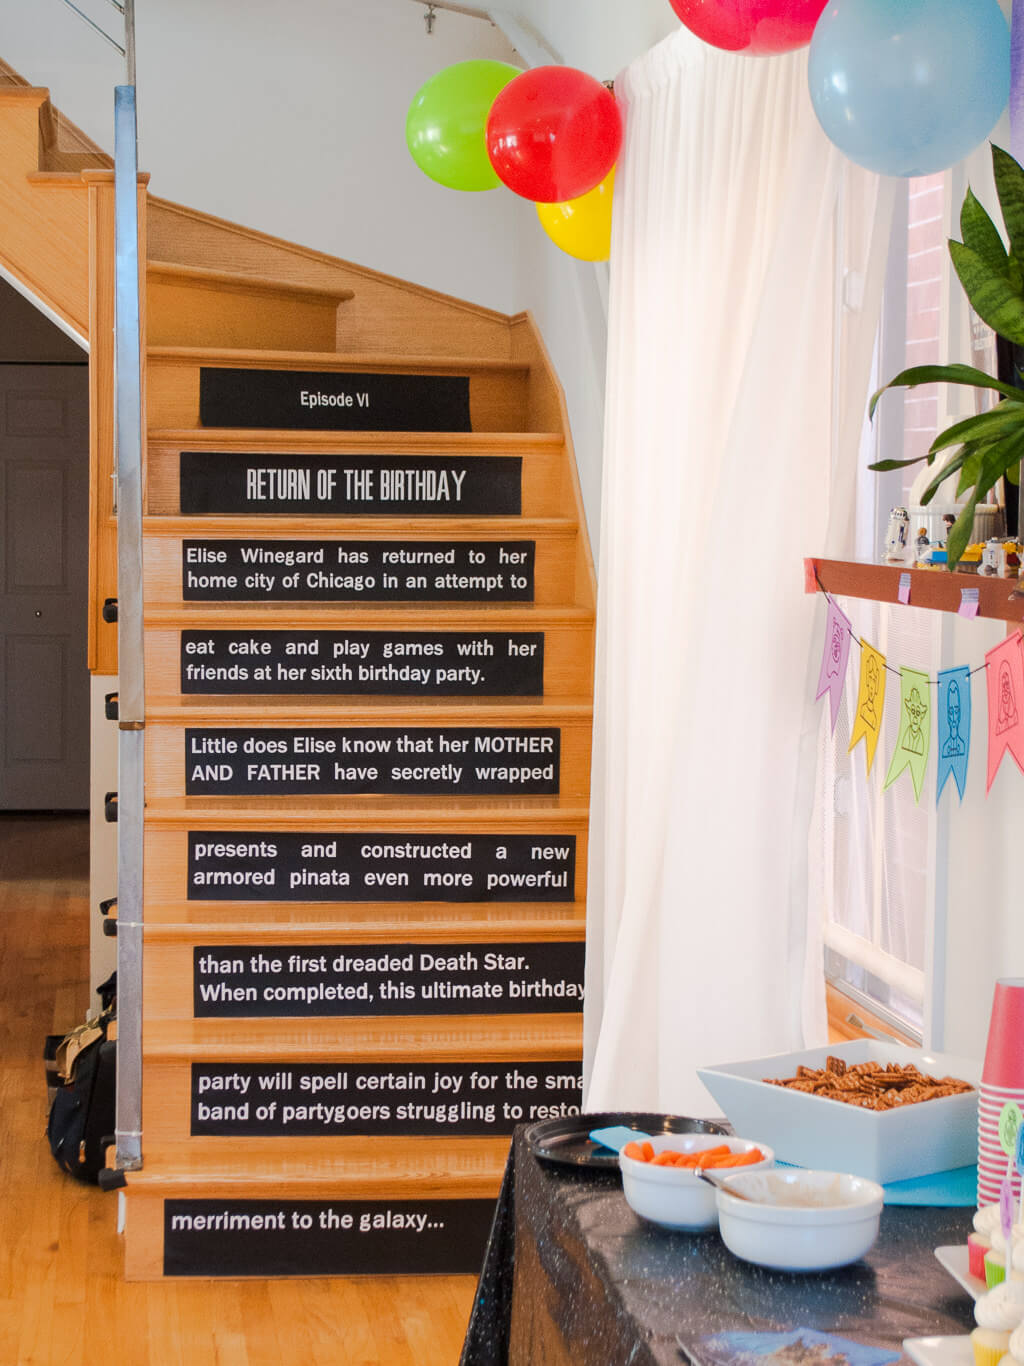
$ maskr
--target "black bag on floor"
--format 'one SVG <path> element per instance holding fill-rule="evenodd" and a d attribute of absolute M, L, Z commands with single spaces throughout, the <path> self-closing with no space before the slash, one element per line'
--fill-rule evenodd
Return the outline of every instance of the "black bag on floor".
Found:
<path fill-rule="evenodd" d="M 109 1025 L 116 1017 L 116 988 L 107 981 L 98 990 L 105 1007 L 101 1014 L 64 1036 L 49 1036 L 45 1052 L 48 1078 L 59 1081 L 48 1116 L 47 1136 L 53 1156 L 61 1168 L 80 1181 L 96 1184 L 115 1125 L 116 1041 L 107 1038 Z"/>

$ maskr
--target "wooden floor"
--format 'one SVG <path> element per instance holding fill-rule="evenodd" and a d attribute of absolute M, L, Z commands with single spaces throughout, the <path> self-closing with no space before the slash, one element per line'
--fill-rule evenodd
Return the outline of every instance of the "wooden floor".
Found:
<path fill-rule="evenodd" d="M 45 1140 L 46 1095 L 42 1059 L 43 1037 L 80 1021 L 92 1003 L 88 998 L 88 823 L 86 817 L 0 814 L 0 982 L 5 1040 L 0 1085 L 0 1366 L 92 1366 L 103 1361 L 129 1366 L 456 1366 L 476 1284 L 471 1277 L 318 1279 L 201 1283 L 126 1284 L 121 1278 L 121 1250 L 115 1229 L 117 1196 L 77 1184 L 56 1169 Z"/>

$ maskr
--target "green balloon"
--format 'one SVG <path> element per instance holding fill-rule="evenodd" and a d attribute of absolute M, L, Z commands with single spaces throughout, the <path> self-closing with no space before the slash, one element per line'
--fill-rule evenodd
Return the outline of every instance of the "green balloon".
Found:
<path fill-rule="evenodd" d="M 480 191 L 495 188 L 501 183 L 491 164 L 487 151 L 485 132 L 490 109 L 499 92 L 522 71 L 517 67 L 493 60 L 475 59 L 454 64 L 440 71 L 423 85 L 412 100 L 406 120 L 406 142 L 414 161 L 427 176 L 446 187 L 467 191 Z"/>

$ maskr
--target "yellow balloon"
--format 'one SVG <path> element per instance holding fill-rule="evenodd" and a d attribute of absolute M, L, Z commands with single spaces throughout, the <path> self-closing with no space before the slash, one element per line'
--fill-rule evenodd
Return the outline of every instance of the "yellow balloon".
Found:
<path fill-rule="evenodd" d="M 606 261 L 610 254 L 613 189 L 615 173 L 614 167 L 599 184 L 586 194 L 576 199 L 562 203 L 537 203 L 536 207 L 540 223 L 551 240 L 566 253 L 578 259 L 589 261 Z"/>

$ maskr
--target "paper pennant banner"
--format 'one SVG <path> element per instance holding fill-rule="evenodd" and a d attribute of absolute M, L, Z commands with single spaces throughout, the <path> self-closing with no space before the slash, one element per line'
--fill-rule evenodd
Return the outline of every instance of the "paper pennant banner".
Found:
<path fill-rule="evenodd" d="M 815 700 L 820 699 L 826 692 L 830 694 L 831 716 L 831 731 L 835 730 L 845 682 L 852 630 L 849 620 L 833 600 L 829 598 L 824 648 Z"/>
<path fill-rule="evenodd" d="M 910 767 L 916 799 L 919 803 L 929 751 L 931 728 L 931 704 L 928 675 L 904 666 L 901 674 L 900 723 L 898 738 L 883 787 L 888 788 L 906 768 Z"/>
<path fill-rule="evenodd" d="M 1009 750 L 1020 769 L 1024 773 L 1024 657 L 1021 650 L 1021 636 L 1017 632 L 986 653 L 988 712 L 988 766 L 986 792 L 990 789 L 1004 753 Z"/>
<path fill-rule="evenodd" d="M 952 773 L 961 799 L 964 795 L 970 751 L 971 719 L 971 695 L 970 668 L 963 666 L 940 671 L 938 678 L 937 724 L 938 768 L 936 801 L 940 798 L 945 784 Z"/>
<path fill-rule="evenodd" d="M 865 740 L 867 773 L 871 772 L 882 722 L 886 679 L 885 656 L 861 639 L 862 650 L 859 685 L 853 731 L 849 748 L 851 752 L 861 739 Z"/>

